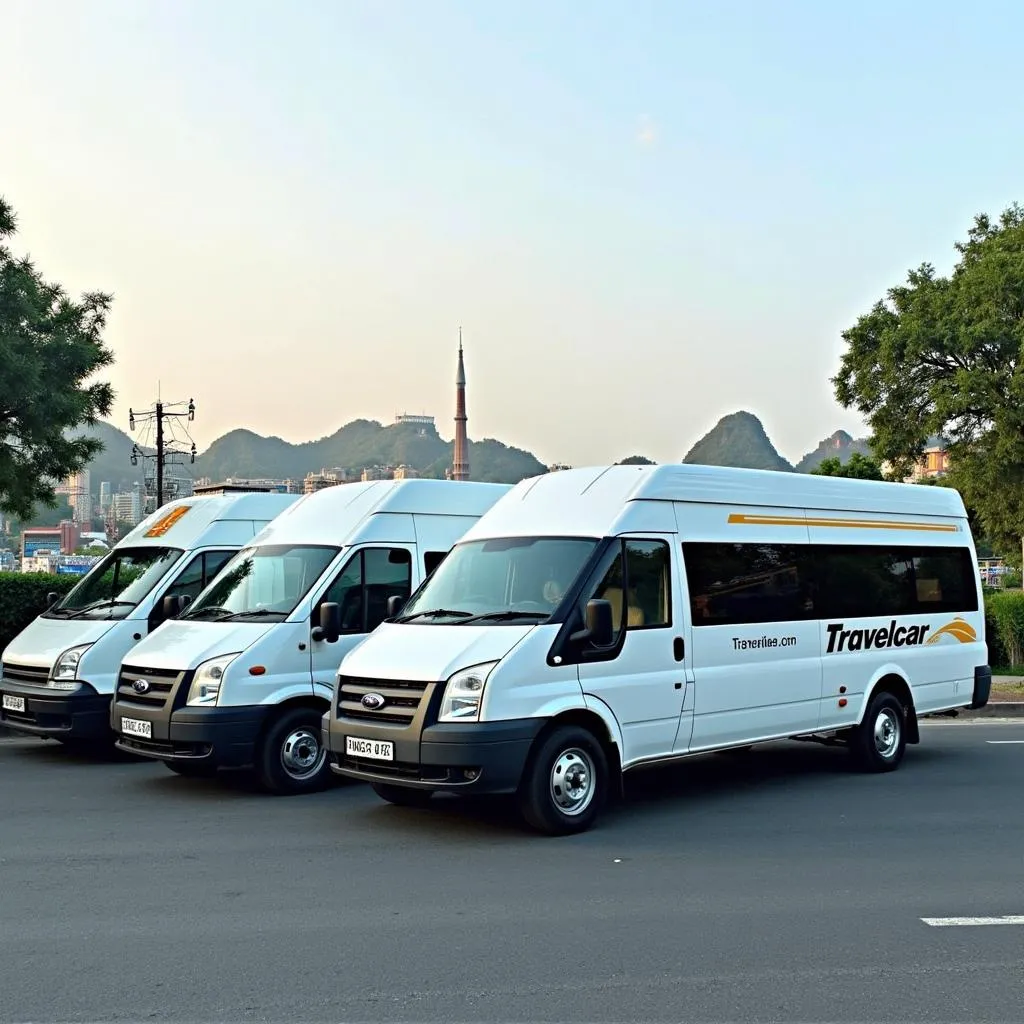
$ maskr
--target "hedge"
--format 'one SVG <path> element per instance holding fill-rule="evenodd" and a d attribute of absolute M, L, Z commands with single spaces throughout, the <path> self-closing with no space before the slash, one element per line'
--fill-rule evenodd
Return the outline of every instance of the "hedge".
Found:
<path fill-rule="evenodd" d="M 0 653 L 14 637 L 32 621 L 47 605 L 46 597 L 49 592 L 65 593 L 80 580 L 80 576 L 64 574 L 60 575 L 41 573 L 0 573 Z"/>

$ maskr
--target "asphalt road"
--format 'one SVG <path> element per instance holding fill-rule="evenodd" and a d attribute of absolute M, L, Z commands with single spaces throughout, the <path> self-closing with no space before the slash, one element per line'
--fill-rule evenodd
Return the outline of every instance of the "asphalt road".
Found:
<path fill-rule="evenodd" d="M 210 783 L 176 778 L 160 765 L 134 762 L 91 763 L 36 741 L 0 740 L 0 1020 L 5 1021 L 744 1021 L 1020 1021 L 1024 1012 L 1024 925 L 932 928 L 921 918 L 1024 914 L 1024 724 L 930 724 L 897 773 L 879 778 L 850 774 L 842 751 L 801 744 L 778 744 L 741 756 L 709 756 L 634 782 L 629 802 L 583 836 L 553 839 L 524 833 L 507 806 L 472 808 L 448 800 L 427 811 L 392 808 L 359 785 L 304 798 L 265 798 L 238 777 Z"/>

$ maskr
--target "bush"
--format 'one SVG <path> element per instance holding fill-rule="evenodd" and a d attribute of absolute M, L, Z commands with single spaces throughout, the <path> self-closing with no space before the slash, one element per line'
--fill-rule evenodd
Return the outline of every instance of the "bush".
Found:
<path fill-rule="evenodd" d="M 46 597 L 49 592 L 65 593 L 80 580 L 80 576 L 44 574 L 0 573 L 0 653 L 47 605 Z"/>
<path fill-rule="evenodd" d="M 996 666 L 1016 667 L 1024 663 L 1024 590 L 1006 590 L 988 594 L 985 599 L 986 631 L 989 647 L 989 664 Z"/>

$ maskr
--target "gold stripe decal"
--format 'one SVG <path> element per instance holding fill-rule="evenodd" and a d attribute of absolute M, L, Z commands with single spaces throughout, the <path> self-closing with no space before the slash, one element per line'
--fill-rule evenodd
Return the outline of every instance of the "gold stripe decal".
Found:
<path fill-rule="evenodd" d="M 943 523 L 917 523 L 880 520 L 848 519 L 809 517 L 794 517 L 733 513 L 728 516 L 728 523 L 737 525 L 792 526 L 889 530 L 899 530 L 921 532 L 955 533 L 960 531 L 959 525 Z"/>
<path fill-rule="evenodd" d="M 951 622 L 942 627 L 930 636 L 925 645 L 933 645 L 950 642 L 973 643 L 977 641 L 977 633 L 964 619 L 957 617 Z"/>

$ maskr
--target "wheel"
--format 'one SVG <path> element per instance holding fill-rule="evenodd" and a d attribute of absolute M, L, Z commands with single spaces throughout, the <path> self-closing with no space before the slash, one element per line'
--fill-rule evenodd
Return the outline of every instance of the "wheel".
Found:
<path fill-rule="evenodd" d="M 902 760 L 906 745 L 906 714 L 903 706 L 897 698 L 887 691 L 881 691 L 872 698 L 862 722 L 853 732 L 849 745 L 856 768 L 869 772 L 886 772 L 895 770 Z"/>
<path fill-rule="evenodd" d="M 601 745 L 591 732 L 579 726 L 558 727 L 539 742 L 527 763 L 517 796 L 520 812 L 528 824 L 539 831 L 552 835 L 563 835 L 581 832 L 591 827 L 604 804 L 607 787 L 607 760 Z"/>
<path fill-rule="evenodd" d="M 429 803 L 433 795 L 432 791 L 405 787 L 382 783 L 371 783 L 371 787 L 377 795 L 384 800 L 397 806 L 410 807 L 424 807 Z"/>
<path fill-rule="evenodd" d="M 163 761 L 167 768 L 177 775 L 188 778 L 208 778 L 214 776 L 217 770 L 215 766 L 202 762 L 180 761 Z"/>
<path fill-rule="evenodd" d="M 255 759 L 258 778 L 266 790 L 277 795 L 292 795 L 318 791 L 325 788 L 330 777 L 326 750 L 321 743 L 321 721 L 323 712 L 317 709 L 301 707 L 282 712 L 270 725 L 259 744 Z"/>

